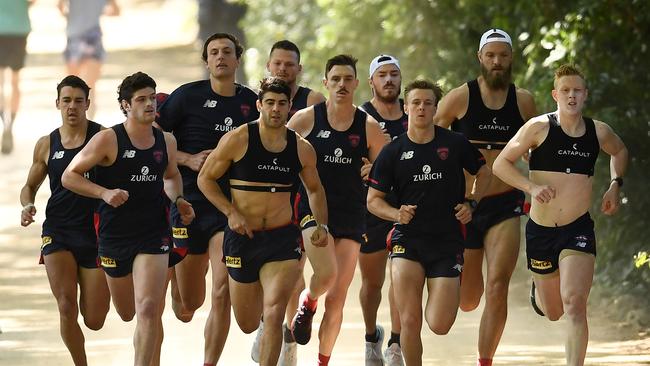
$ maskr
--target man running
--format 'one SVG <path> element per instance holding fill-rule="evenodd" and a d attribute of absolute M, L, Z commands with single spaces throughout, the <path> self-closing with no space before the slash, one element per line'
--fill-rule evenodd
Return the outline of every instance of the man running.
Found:
<path fill-rule="evenodd" d="M 64 173 L 62 180 L 64 187 L 84 196 L 102 200 L 99 206 L 99 255 L 106 277 L 115 309 L 123 320 L 130 321 L 136 314 L 137 320 L 134 338 L 134 364 L 138 366 L 150 366 L 158 347 L 162 331 L 161 317 L 164 301 L 169 253 L 172 246 L 167 219 L 167 197 L 175 203 L 184 223 L 189 224 L 195 216 L 192 207 L 183 197 L 181 177 L 176 164 L 176 145 L 174 137 L 157 129 L 152 126 L 156 112 L 155 81 L 145 73 L 139 72 L 124 78 L 118 89 L 118 101 L 123 112 L 127 118 L 125 122 L 96 134 L 72 161 Z M 97 184 L 86 178 L 83 174 L 97 165 Z"/>
<path fill-rule="evenodd" d="M 487 260 L 486 301 L 479 329 L 477 366 L 487 366 L 491 364 L 506 323 L 508 286 L 515 266 L 520 244 L 520 216 L 524 214 L 524 193 L 493 176 L 480 206 L 472 195 L 465 197 L 474 209 L 472 221 L 466 227 L 463 276 L 460 307 L 464 311 L 470 311 L 478 307 L 484 288 L 482 269 L 483 257 Z M 511 83 L 512 55 L 512 44 L 510 36 L 501 29 L 490 29 L 483 34 L 479 43 L 478 58 L 481 70 L 479 77 L 451 91 L 441 102 L 435 120 L 437 124 L 463 134 L 482 152 L 489 168 L 507 142 L 527 120 L 537 114 L 531 93 Z M 473 180 L 467 177 L 468 193 Z"/>
<path fill-rule="evenodd" d="M 594 166 L 600 149 L 610 155 L 610 173 L 612 180 L 602 199 L 601 210 L 606 215 L 614 215 L 619 207 L 619 196 L 628 160 L 628 151 L 621 140 L 606 123 L 583 116 L 582 112 L 588 93 L 586 80 L 579 70 L 569 65 L 562 65 L 555 72 L 553 98 L 557 104 L 557 111 L 533 118 L 527 122 L 511 140 L 494 163 L 495 174 L 505 182 L 530 194 L 532 202 L 529 221 L 526 226 L 526 250 L 528 267 L 533 273 L 532 303 L 536 310 L 553 322 L 566 313 L 568 318 L 565 348 L 567 365 L 583 365 L 588 342 L 587 301 L 593 279 L 596 250 L 596 242 L 593 222 L 588 211 L 592 204 Z M 515 168 L 514 163 L 527 152 L 531 149 L 529 162 L 530 174 L 528 179 Z"/>
<path fill-rule="evenodd" d="M 368 208 L 374 215 L 397 223 L 389 238 L 392 247 L 391 258 L 391 270 L 396 302 L 402 327 L 401 340 L 402 351 L 407 365 L 422 365 L 422 346 L 420 334 L 422 325 L 422 305 L 423 285 L 427 284 L 428 296 L 424 311 L 427 324 L 434 333 L 442 335 L 447 333 L 455 321 L 460 297 L 460 284 L 459 277 L 462 270 L 462 225 L 472 220 L 471 208 L 464 201 L 464 169 L 476 177 L 471 193 L 477 200 L 481 198 L 491 176 L 482 154 L 463 137 L 433 124 L 433 117 L 436 107 L 437 86 L 429 81 L 416 80 L 405 87 L 406 104 L 405 108 L 408 115 L 408 131 L 396 139 L 383 149 L 373 166 L 369 181 Z M 385 198 L 392 190 L 396 198 L 396 204 L 392 205 Z"/>
<path fill-rule="evenodd" d="M 369 213 L 366 219 L 367 231 L 366 229 L 367 242 L 362 244 L 360 251 L 359 262 L 362 278 L 362 282 L 359 295 L 365 326 L 365 339 L 366 343 L 365 362 L 366 366 L 383 365 L 381 349 L 384 337 L 384 330 L 382 326 L 376 324 L 378 308 L 381 302 L 381 291 L 384 283 L 388 253 L 386 246 L 386 238 L 393 226 L 393 222 L 383 220 Z M 406 132 L 408 119 L 404 109 L 404 101 L 399 97 L 401 90 L 401 72 L 399 62 L 395 57 L 381 54 L 374 58 L 370 64 L 369 71 L 369 84 L 371 88 L 373 97 L 360 107 L 379 122 L 381 129 L 390 135 L 391 140 Z M 391 321 L 391 335 L 383 357 L 389 366 L 403 366 L 400 344 L 400 330 L 399 315 L 395 307 L 392 283 L 389 288 L 389 301 Z M 392 203 L 394 198 L 389 193 L 389 199 Z M 441 95 L 436 95 L 436 102 L 440 99 Z"/>
<path fill-rule="evenodd" d="M 267 63 L 267 69 L 272 77 L 276 77 L 281 79 L 288 83 L 291 89 L 291 108 L 289 114 L 290 119 L 297 111 L 305 108 L 325 101 L 325 97 L 321 93 L 306 87 L 297 84 L 297 79 L 302 70 L 299 48 L 292 42 L 288 40 L 282 40 L 273 44 L 269 56 Z"/>
<path fill-rule="evenodd" d="M 291 108 L 289 112 L 289 119 L 297 111 L 318 103 L 324 102 L 325 98 L 322 94 L 309 88 L 297 85 L 297 79 L 302 70 L 300 62 L 300 51 L 294 43 L 288 40 L 282 40 L 277 42 L 272 46 L 267 64 L 267 69 L 272 76 L 285 81 L 291 87 Z M 297 362 L 297 351 L 296 343 L 287 324 L 283 328 L 283 342 L 278 364 L 285 366 L 295 366 Z M 302 273 L 306 259 L 303 255 L 300 260 L 301 273 L 298 278 L 295 289 L 290 296 L 286 312 L 286 319 L 288 324 L 296 314 L 299 295 L 305 287 L 305 282 Z M 264 326 L 262 319 L 251 351 L 251 357 L 255 362 L 259 362 L 261 338 Z M 295 191 L 292 196 L 292 203 L 295 198 Z M 298 183 L 293 188 L 297 189 Z"/>
<path fill-rule="evenodd" d="M 298 111 L 290 121 L 288 126 L 307 139 L 313 146 L 317 155 L 317 168 L 327 196 L 328 218 L 333 244 L 323 247 L 305 246 L 306 252 L 314 271 L 308 287 L 301 293 L 298 312 L 291 323 L 294 337 L 299 344 L 305 344 L 310 340 L 312 318 L 315 313 L 318 298 L 326 292 L 325 311 L 319 332 L 319 365 L 327 365 L 342 323 L 343 309 L 348 288 L 353 276 L 361 243 L 365 241 L 365 192 L 360 172 L 365 160 L 372 162 L 387 142 L 377 122 L 353 104 L 353 96 L 358 84 L 356 68 L 356 59 L 348 55 L 339 55 L 327 60 L 324 84 L 329 94 L 329 101 Z M 305 244 L 316 229 L 317 223 L 309 207 L 305 190 L 301 188 L 299 192 L 297 212 Z"/>
<path fill-rule="evenodd" d="M 178 319 L 186 322 L 190 321 L 194 313 L 205 301 L 205 276 L 210 265 L 212 274 L 211 307 L 205 327 L 205 345 L 204 362 L 209 365 L 216 364 L 225 345 L 230 323 L 230 302 L 228 292 L 228 278 L 225 264 L 221 261 L 223 233 L 227 223 L 226 217 L 212 205 L 198 188 L 196 182 L 198 173 L 207 157 L 223 135 L 241 125 L 256 119 L 259 115 L 255 107 L 257 96 L 252 90 L 235 82 L 236 71 L 239 66 L 243 48 L 235 36 L 225 33 L 216 33 L 207 39 L 203 47 L 202 58 L 210 74 L 208 80 L 195 81 L 181 86 L 171 93 L 159 110 L 158 124 L 166 131 L 172 131 L 178 140 L 178 161 L 187 198 L 196 211 L 197 218 L 189 227 L 181 224 L 179 212 L 172 206 L 171 214 L 175 246 L 188 248 L 188 253 L 184 260 L 175 266 L 175 275 L 172 279 L 172 307 Z M 229 193 L 227 176 L 220 180 L 221 189 L 228 197 Z"/>
<path fill-rule="evenodd" d="M 80 310 L 86 327 L 97 331 L 103 326 L 109 307 L 110 296 L 104 274 L 97 264 L 97 238 L 93 223 L 93 217 L 97 204 L 96 200 L 78 195 L 64 188 L 61 183 L 61 176 L 72 159 L 103 126 L 88 120 L 86 115 L 89 105 L 89 87 L 82 79 L 71 75 L 64 78 L 57 86 L 56 106 L 61 115 L 62 125 L 36 142 L 33 160 L 26 182 L 20 193 L 20 200 L 23 207 L 21 214 L 21 226 L 28 226 L 33 222 L 36 213 L 35 196 L 45 177 L 49 178 L 51 194 L 46 207 L 42 236 L 41 259 L 45 266 L 52 292 L 56 299 L 59 311 L 61 336 L 76 366 L 87 365 L 84 336 L 77 319 Z M 95 181 L 95 172 L 92 168 L 85 172 L 89 179 Z M 77 301 L 77 282 L 79 286 L 79 305 Z"/>
<path fill-rule="evenodd" d="M 283 80 L 270 78 L 261 83 L 257 107 L 261 115 L 259 120 L 240 127 L 224 136 L 217 147 L 209 156 L 200 172 L 198 182 L 199 186 L 209 200 L 228 217 L 228 225 L 224 237 L 224 258 L 230 276 L 229 283 L 230 296 L 236 320 L 243 331 L 249 333 L 258 328 L 258 319 L 263 315 L 265 323 L 260 349 L 260 365 L 277 365 L 282 342 L 284 313 L 300 272 L 298 262 L 301 256 L 299 230 L 292 220 L 292 207 L 289 198 L 297 178 L 301 177 L 309 197 L 309 201 L 319 225 L 308 244 L 320 247 L 327 245 L 327 209 L 324 190 L 320 182 L 316 168 L 316 154 L 309 143 L 285 126 L 290 107 L 291 88 Z M 229 170 L 232 201 L 225 196 L 216 182 Z"/>

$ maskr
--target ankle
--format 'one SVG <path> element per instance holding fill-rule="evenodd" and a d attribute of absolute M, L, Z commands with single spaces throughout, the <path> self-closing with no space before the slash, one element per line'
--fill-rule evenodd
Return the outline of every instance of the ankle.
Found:
<path fill-rule="evenodd" d="M 479 358 L 477 361 L 477 366 L 492 366 L 492 359 Z"/>

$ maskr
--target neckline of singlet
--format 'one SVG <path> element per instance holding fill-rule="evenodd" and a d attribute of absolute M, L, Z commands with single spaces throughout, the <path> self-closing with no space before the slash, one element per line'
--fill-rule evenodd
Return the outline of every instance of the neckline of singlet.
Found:
<path fill-rule="evenodd" d="M 85 136 L 83 141 L 80 145 L 76 147 L 70 148 L 65 147 L 62 140 L 62 136 L 61 134 L 60 127 L 56 129 L 56 133 L 58 134 L 59 142 L 62 148 L 66 151 L 70 151 L 82 149 L 85 145 L 89 141 L 91 136 L 90 135 L 93 121 L 89 120 L 87 120 L 88 124 L 87 124 Z"/>
<path fill-rule="evenodd" d="M 315 111 L 321 114 L 324 118 L 324 120 L 332 131 L 340 133 L 345 133 L 349 132 L 353 129 L 356 119 L 357 115 L 360 110 L 359 107 L 355 107 L 352 120 L 349 127 L 344 130 L 339 130 L 334 128 L 328 117 L 327 111 L 327 107 L 326 102 L 321 102 L 323 103 L 318 104 L 314 107 Z M 320 110 L 316 110 L 317 108 Z M 312 130 L 313 132 L 313 127 Z"/>
<path fill-rule="evenodd" d="M 584 125 L 585 129 L 584 133 L 582 135 L 578 136 L 575 137 L 568 134 L 563 130 L 557 114 L 556 112 L 552 112 L 548 114 L 549 122 L 560 130 L 561 133 L 568 138 L 573 139 L 580 139 L 584 137 L 588 134 L 588 125 L 586 120 L 583 115 L 582 117 L 581 115 L 581 119 Z"/>
<path fill-rule="evenodd" d="M 394 123 L 398 123 L 402 121 L 407 115 L 406 114 L 403 110 L 403 104 L 400 98 L 400 105 L 402 108 L 401 113 L 402 111 L 402 115 L 396 119 L 387 119 L 382 116 L 374 105 L 369 101 L 368 100 L 367 105 L 371 107 L 373 111 L 380 119 L 381 120 L 377 122 Z M 362 109 L 363 110 L 367 113 L 372 115 L 369 111 Z"/>

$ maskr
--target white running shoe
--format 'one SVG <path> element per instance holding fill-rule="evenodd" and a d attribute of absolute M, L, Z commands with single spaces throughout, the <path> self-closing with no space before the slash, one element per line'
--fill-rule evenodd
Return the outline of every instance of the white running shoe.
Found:
<path fill-rule="evenodd" d="M 278 361 L 278 366 L 297 366 L 297 342 L 292 342 L 288 343 L 283 340 L 282 345 L 281 352 Z"/>
<path fill-rule="evenodd" d="M 386 361 L 386 366 L 404 366 L 403 358 L 400 345 L 397 343 L 393 343 L 387 348 L 384 353 L 384 357 Z"/>
<path fill-rule="evenodd" d="M 251 349 L 251 357 L 254 362 L 259 363 L 260 358 L 260 354 L 261 344 L 264 326 L 264 322 L 260 320 L 260 322 L 256 335 L 253 345 Z"/>
<path fill-rule="evenodd" d="M 384 359 L 382 356 L 381 350 L 384 338 L 384 330 L 382 326 L 378 325 L 377 324 L 376 328 L 379 335 L 377 342 L 366 342 L 365 347 L 365 366 L 384 366 Z"/>

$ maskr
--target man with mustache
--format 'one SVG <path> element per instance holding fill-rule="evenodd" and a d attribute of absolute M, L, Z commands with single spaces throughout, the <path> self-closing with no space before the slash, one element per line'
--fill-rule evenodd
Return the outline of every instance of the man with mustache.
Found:
<path fill-rule="evenodd" d="M 271 76 L 285 81 L 291 89 L 291 99 L 289 114 L 290 119 L 297 111 L 325 101 L 325 97 L 319 92 L 297 84 L 297 78 L 303 69 L 300 63 L 300 51 L 294 43 L 288 40 L 282 40 L 273 44 L 267 64 L 267 69 Z M 286 311 L 286 319 L 288 323 L 283 326 L 284 334 L 282 348 L 278 364 L 285 366 L 295 366 L 297 362 L 297 349 L 295 341 L 287 324 L 295 317 L 299 294 L 305 287 L 304 277 L 301 273 L 299 277 L 294 290 L 291 294 Z M 265 323 L 261 320 L 251 352 L 251 357 L 255 362 L 259 362 L 261 340 Z M 306 256 L 301 256 L 300 261 L 301 272 L 305 265 Z M 295 202 L 295 190 L 291 196 L 291 202 Z M 298 181 L 295 188 L 299 185 Z"/>
<path fill-rule="evenodd" d="M 524 214 L 524 193 L 493 177 L 482 201 L 478 204 L 470 194 L 465 198 L 474 209 L 472 221 L 466 226 L 463 279 L 461 286 L 460 308 L 464 311 L 474 310 L 479 304 L 484 290 L 482 270 L 483 256 L 487 262 L 487 278 L 485 286 L 486 302 L 479 329 L 478 354 L 478 366 L 490 366 L 504 328 L 507 316 L 507 299 L 509 282 L 516 263 L 520 240 L 520 216 Z M 434 119 L 437 124 L 464 134 L 483 154 L 490 168 L 504 146 L 524 123 L 536 114 L 535 104 L 531 93 L 511 83 L 511 71 L 513 54 L 511 37 L 501 29 L 490 29 L 481 36 L 478 52 L 481 75 L 449 92 L 442 101 Z M 470 188 L 474 180 L 466 175 L 466 183 Z"/>
<path fill-rule="evenodd" d="M 342 323 L 343 309 L 348 288 L 354 274 L 360 245 L 364 242 L 365 226 L 365 192 L 361 174 L 364 158 L 373 161 L 387 141 L 376 121 L 353 104 L 353 94 L 358 85 L 356 59 L 348 55 L 337 55 L 326 62 L 324 85 L 330 94 L 327 101 L 299 111 L 293 116 L 288 125 L 311 143 L 316 151 L 318 172 L 326 192 L 330 231 L 333 241 L 324 247 L 305 245 L 306 252 L 314 269 L 314 273 L 307 288 L 301 293 L 298 312 L 291 323 L 294 337 L 299 344 L 306 344 L 311 338 L 311 325 L 318 298 L 326 292 L 325 311 L 319 332 L 319 365 L 327 365 Z M 305 189 L 300 187 L 297 212 L 305 243 L 309 242 L 309 238 L 318 226 L 309 208 Z"/>
<path fill-rule="evenodd" d="M 366 219 L 366 232 L 367 242 L 362 244 L 360 249 L 359 262 L 362 278 L 362 283 L 359 295 L 365 325 L 366 337 L 365 365 L 383 365 L 381 349 L 384 337 L 384 330 L 382 326 L 376 324 L 377 313 L 381 300 L 381 292 L 385 278 L 385 271 L 388 254 L 386 243 L 387 235 L 393 226 L 393 222 L 384 220 L 368 212 Z M 394 56 L 380 54 L 370 62 L 368 81 L 373 95 L 372 99 L 363 104 L 361 108 L 378 121 L 383 131 L 390 135 L 391 140 L 407 131 L 408 118 L 404 110 L 404 100 L 399 98 L 401 89 L 401 72 L 399 62 Z M 385 360 L 389 366 L 403 364 L 400 345 L 400 323 L 393 295 L 392 281 L 389 290 L 389 300 L 391 320 L 391 336 L 384 354 Z M 440 101 L 442 94 L 436 96 L 436 101 Z M 389 194 L 389 200 L 395 197 Z"/>
<path fill-rule="evenodd" d="M 175 266 L 175 275 L 172 279 L 172 307 L 177 318 L 189 323 L 195 311 L 204 303 L 206 290 L 205 277 L 210 264 L 212 273 L 211 306 L 205 329 L 204 363 L 213 366 L 219 359 L 227 338 L 230 321 L 230 303 L 228 291 L 228 277 L 226 267 L 222 260 L 223 233 L 227 223 L 227 217 L 211 204 L 197 186 L 197 176 L 207 157 L 223 135 L 243 124 L 256 119 L 260 115 L 255 107 L 257 95 L 248 87 L 235 83 L 235 76 L 244 49 L 236 37 L 227 33 L 215 33 L 205 41 L 202 52 L 202 58 L 209 73 L 209 79 L 184 84 L 171 93 L 159 110 L 160 116 L 157 121 L 164 130 L 173 132 L 178 141 L 178 159 L 186 196 L 196 211 L 197 219 L 188 227 L 179 221 L 180 215 L 172 205 L 171 214 L 175 246 L 187 248 L 187 257 Z M 226 195 L 230 194 L 227 177 L 223 177 L 219 182 L 221 189 Z"/>

